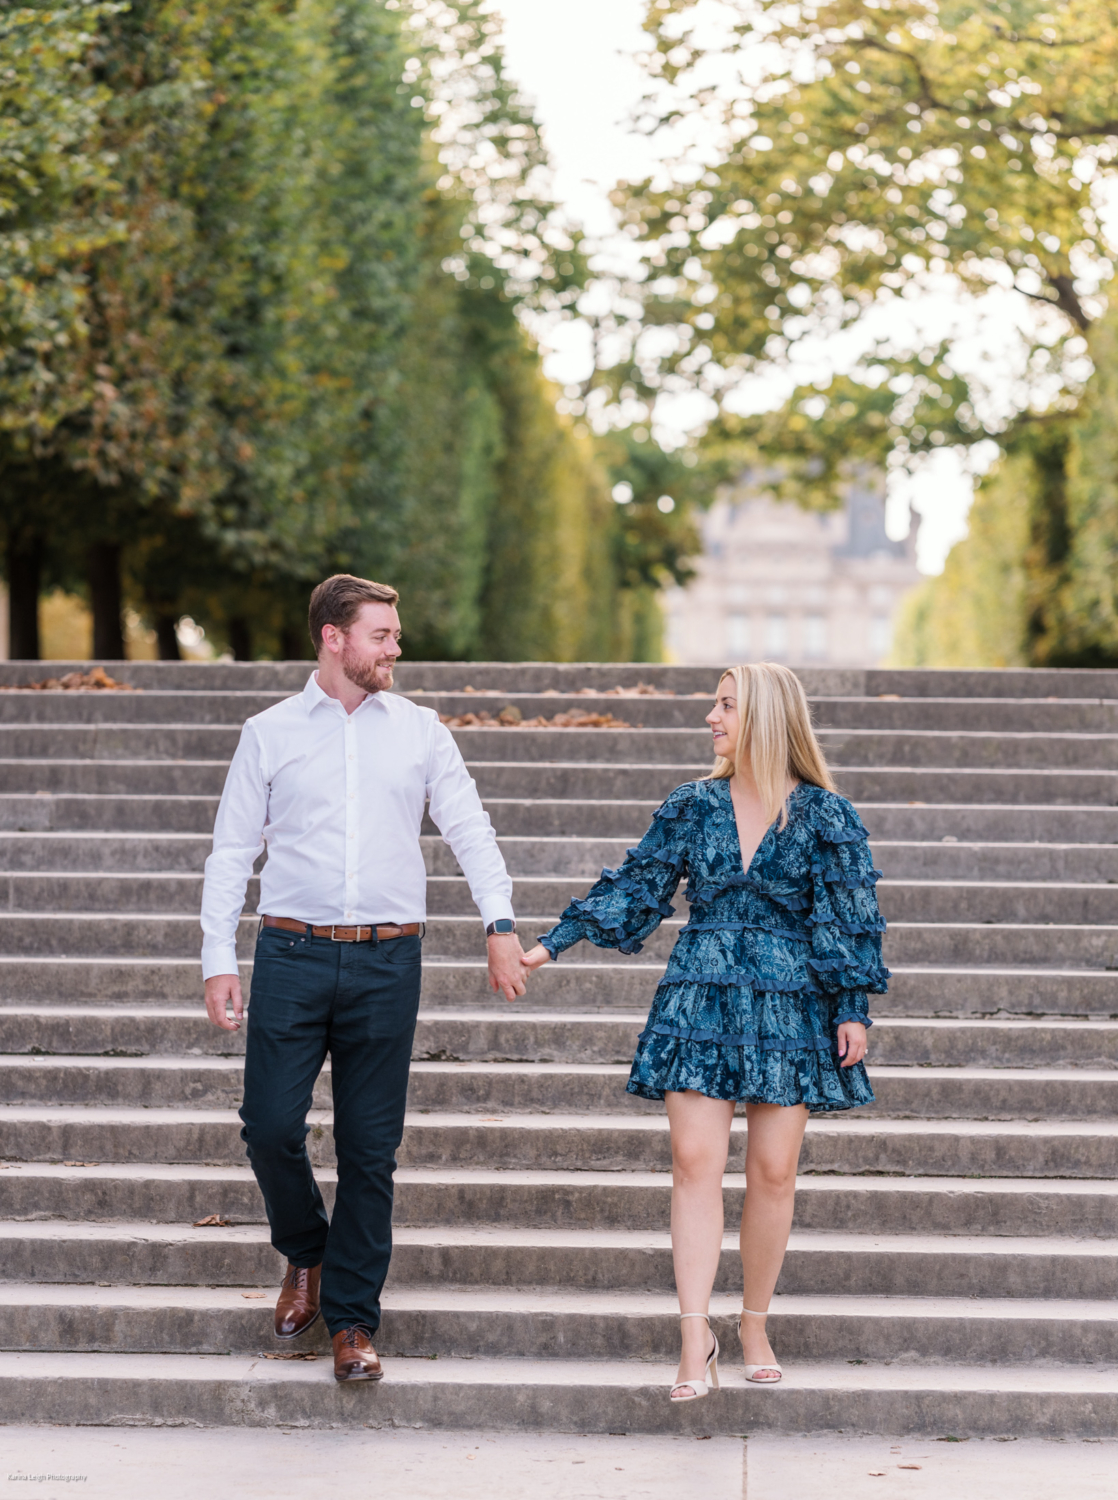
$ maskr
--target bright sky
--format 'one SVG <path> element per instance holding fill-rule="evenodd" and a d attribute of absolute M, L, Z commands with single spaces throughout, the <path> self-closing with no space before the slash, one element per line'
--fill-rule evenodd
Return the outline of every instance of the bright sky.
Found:
<path fill-rule="evenodd" d="M 504 43 L 509 72 L 535 104 L 552 158 L 557 196 L 595 237 L 607 237 L 614 223 L 608 192 L 619 179 L 640 179 L 654 170 L 656 159 L 649 141 L 629 130 L 628 117 L 645 89 L 645 76 L 632 58 L 642 45 L 643 0 L 563 0 L 561 15 L 545 0 L 495 0 L 494 8 L 505 20 Z M 920 517 L 917 560 L 925 572 L 938 572 L 952 543 L 965 533 L 965 515 L 971 499 L 971 483 L 952 451 L 935 453 L 927 473 L 897 487 L 890 497 L 889 520 L 892 534 L 904 534 L 910 504 Z M 545 365 L 549 375 L 561 383 L 584 376 L 587 345 L 573 328 L 552 337 Z"/>

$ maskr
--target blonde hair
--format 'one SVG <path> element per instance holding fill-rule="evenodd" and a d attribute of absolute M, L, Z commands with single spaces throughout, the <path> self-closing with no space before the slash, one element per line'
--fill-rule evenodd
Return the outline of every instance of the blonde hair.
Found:
<path fill-rule="evenodd" d="M 732 678 L 736 687 L 739 727 L 734 759 L 717 756 L 710 779 L 725 779 L 733 776 L 736 764 L 748 758 L 762 801 L 765 814 L 770 823 L 780 816 L 780 828 L 787 824 L 786 785 L 789 777 L 833 791 L 837 790 L 811 724 L 810 709 L 802 684 L 790 669 L 777 663 L 761 662 L 728 667 L 718 682 Z"/>

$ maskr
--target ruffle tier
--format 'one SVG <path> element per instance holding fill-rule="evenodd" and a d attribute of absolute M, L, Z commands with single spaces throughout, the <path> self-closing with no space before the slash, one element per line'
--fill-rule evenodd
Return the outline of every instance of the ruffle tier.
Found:
<path fill-rule="evenodd" d="M 666 975 L 656 992 L 645 1029 L 640 1036 L 628 1090 L 643 1097 L 660 1100 L 667 1090 L 693 1089 L 708 1096 L 746 1102 L 787 1104 L 804 1103 L 814 1110 L 848 1109 L 873 1100 L 873 1094 L 861 1064 L 847 1070 L 839 1066 L 835 1040 L 837 1026 L 845 1019 L 872 1025 L 864 1011 L 866 995 L 850 993 L 836 999 L 810 985 L 777 990 L 756 988 L 739 976 L 668 980 Z"/>
<path fill-rule="evenodd" d="M 841 1112 L 875 1102 L 874 1095 L 862 1062 L 844 1069 L 832 1047 L 805 1046 L 799 1048 L 758 1045 L 731 1045 L 725 1042 L 687 1040 L 650 1027 L 640 1036 L 626 1091 L 650 1100 L 662 1100 L 666 1092 L 694 1090 L 708 1097 L 743 1103 L 762 1103 L 789 1106 L 803 1104 L 813 1113 Z"/>

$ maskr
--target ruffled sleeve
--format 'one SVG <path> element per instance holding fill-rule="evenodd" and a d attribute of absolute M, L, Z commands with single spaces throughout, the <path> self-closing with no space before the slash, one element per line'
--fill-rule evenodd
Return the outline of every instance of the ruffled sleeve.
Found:
<path fill-rule="evenodd" d="M 646 834 L 617 870 L 605 869 L 585 898 L 573 900 L 554 929 L 538 939 L 554 958 L 581 939 L 631 955 L 640 952 L 643 942 L 674 909 L 669 903 L 677 888 L 686 864 L 686 845 L 694 798 L 694 785 L 690 783 L 676 789 L 657 810 Z"/>
<path fill-rule="evenodd" d="M 812 953 L 808 961 L 819 988 L 835 998 L 834 1026 L 850 1020 L 870 1026 L 868 994 L 885 994 L 889 972 L 882 964 L 882 935 L 886 925 L 878 906 L 875 887 L 881 873 L 873 867 L 866 831 L 851 803 L 835 794 L 823 794 L 812 811 L 817 843 L 812 862 L 812 904 L 806 920 L 811 933 Z"/>

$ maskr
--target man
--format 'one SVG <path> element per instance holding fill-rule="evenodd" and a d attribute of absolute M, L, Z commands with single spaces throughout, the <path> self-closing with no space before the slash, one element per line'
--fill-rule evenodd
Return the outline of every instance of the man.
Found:
<path fill-rule="evenodd" d="M 401 646 L 396 590 L 345 574 L 320 583 L 310 598 L 309 628 L 319 661 L 303 692 L 247 720 L 226 780 L 205 875 L 202 910 L 204 994 L 209 1018 L 222 1029 L 237 1030 L 244 1014 L 234 944 L 247 882 L 256 859 L 266 847 L 247 1039 L 242 1138 L 264 1199 L 274 1247 L 289 1261 L 274 1316 L 276 1336 L 294 1339 L 323 1315 L 332 1340 L 337 1380 L 379 1380 L 383 1373 L 371 1340 L 380 1323 L 380 1293 L 390 1264 L 394 1155 L 400 1142 L 419 993 L 426 878 L 419 836 L 424 803 L 464 870 L 487 933 L 489 984 L 511 1001 L 525 992 L 509 880 L 491 824 L 452 737 L 435 713 L 389 692 Z M 333 1217 L 328 1220 L 304 1144 L 313 1086 L 329 1052 L 338 1181 Z"/>

